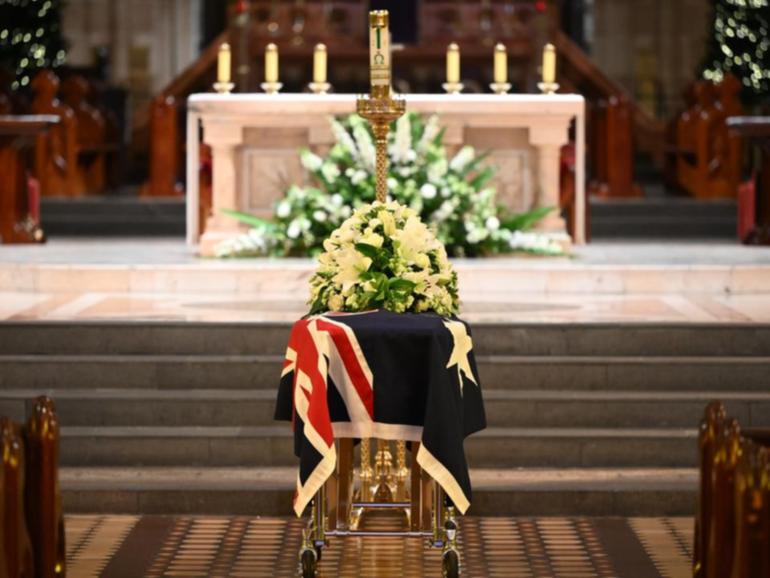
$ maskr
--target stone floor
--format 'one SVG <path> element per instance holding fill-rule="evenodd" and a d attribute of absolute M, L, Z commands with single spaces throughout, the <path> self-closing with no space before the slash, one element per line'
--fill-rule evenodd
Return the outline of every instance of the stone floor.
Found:
<path fill-rule="evenodd" d="M 695 323 L 770 323 L 770 295 L 758 294 L 733 295 L 692 293 L 635 294 L 626 295 L 521 293 L 508 295 L 506 300 L 477 298 L 463 303 L 461 314 L 468 322 L 570 323 L 610 322 L 617 323 L 654 322 Z M 294 321 L 308 311 L 301 298 L 284 299 L 265 297 L 257 293 L 215 295 L 190 293 L 65 292 L 46 292 L 0 291 L 0 321 L 80 321 L 133 320 L 231 322 Z"/>
<path fill-rule="evenodd" d="M 202 578 L 289 578 L 295 576 L 303 522 L 293 518 L 72 516 L 67 519 L 68 578 L 163 578 L 167 577 Z M 463 578 L 685 578 L 691 576 L 692 519 L 688 518 L 469 518 L 462 519 L 460 548 L 463 560 Z M 440 577 L 440 551 L 426 549 L 420 539 L 388 538 L 348 538 L 332 540 L 321 561 L 319 577 L 360 578 L 402 578 Z"/>
<path fill-rule="evenodd" d="M 546 268 L 556 263 L 570 263 L 575 266 L 590 265 L 770 265 L 770 247 L 745 246 L 730 242 L 615 242 L 603 241 L 573 248 L 572 258 L 557 258 L 501 257 L 476 261 L 480 263 L 520 262 L 527 261 Z M 192 264 L 204 262 L 217 263 L 224 266 L 245 260 L 223 261 L 196 258 L 194 250 L 179 239 L 85 238 L 55 239 L 44 245 L 0 245 L 0 263 L 73 264 Z M 290 259 L 297 264 L 310 261 L 305 259 Z"/>
<path fill-rule="evenodd" d="M 573 258 L 504 257 L 474 260 L 455 259 L 463 302 L 462 315 L 472 322 L 569 323 L 597 322 L 770 323 L 770 249 L 722 243 L 599 243 L 576 248 Z M 291 321 L 306 311 L 307 282 L 315 266 L 310 259 L 199 260 L 180 240 L 80 239 L 55 241 L 43 246 L 0 246 L 0 320 L 115 320 L 204 321 Z"/>

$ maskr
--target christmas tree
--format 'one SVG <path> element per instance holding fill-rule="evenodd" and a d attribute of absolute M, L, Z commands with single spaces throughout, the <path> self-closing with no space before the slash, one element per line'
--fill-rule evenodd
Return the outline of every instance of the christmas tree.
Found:
<path fill-rule="evenodd" d="M 12 88 L 17 89 L 27 86 L 36 71 L 45 68 L 55 68 L 65 63 L 66 49 L 61 27 L 61 14 L 64 0 L 0 0 L 0 65 L 14 72 L 15 78 Z"/>
<path fill-rule="evenodd" d="M 710 46 L 705 62 L 702 74 L 705 79 L 719 82 L 726 73 L 734 74 L 741 82 L 743 87 L 742 96 L 747 103 L 755 103 L 770 98 L 770 0 L 713 0 L 713 25 Z"/>

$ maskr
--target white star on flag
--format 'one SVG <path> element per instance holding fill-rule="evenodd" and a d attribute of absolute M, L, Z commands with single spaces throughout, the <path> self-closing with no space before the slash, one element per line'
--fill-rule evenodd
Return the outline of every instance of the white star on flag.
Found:
<path fill-rule="evenodd" d="M 470 365 L 469 356 L 473 348 L 472 341 L 467 332 L 467 329 L 464 323 L 457 321 L 444 321 L 444 324 L 453 336 L 454 346 L 449 361 L 446 367 L 448 369 L 457 364 L 461 396 L 462 396 L 464 384 L 462 377 L 462 373 L 472 382 L 478 386 L 477 382 Z"/>

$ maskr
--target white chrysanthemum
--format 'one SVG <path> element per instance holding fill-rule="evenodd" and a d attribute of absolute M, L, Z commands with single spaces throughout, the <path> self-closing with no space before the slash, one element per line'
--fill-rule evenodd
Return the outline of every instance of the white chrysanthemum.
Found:
<path fill-rule="evenodd" d="M 284 218 L 288 217 L 291 213 L 291 204 L 285 199 L 278 203 L 276 210 L 276 215 L 280 218 Z"/>
<path fill-rule="evenodd" d="M 437 188 L 431 183 L 425 183 L 420 189 L 420 193 L 422 197 L 429 200 L 435 198 L 437 194 Z"/>
<path fill-rule="evenodd" d="M 434 162 L 430 163 L 427 169 L 427 176 L 429 181 L 435 183 L 440 183 L 446 174 L 448 170 L 448 165 L 446 160 L 442 158 Z"/>
<path fill-rule="evenodd" d="M 287 229 L 286 233 L 288 238 L 293 239 L 297 239 L 302 233 L 302 228 L 298 220 L 292 220 Z"/>
<path fill-rule="evenodd" d="M 492 216 L 492 217 L 487 218 L 485 222 L 486 227 L 491 231 L 497 231 L 500 227 L 500 220 L 496 217 Z"/>
<path fill-rule="evenodd" d="M 328 183 L 332 183 L 340 176 L 340 172 L 339 168 L 336 164 L 327 162 L 322 165 L 321 170 L 323 177 Z"/>
<path fill-rule="evenodd" d="M 313 219 L 317 222 L 324 222 L 327 220 L 328 216 L 326 212 L 322 210 L 317 210 L 313 212 Z"/>

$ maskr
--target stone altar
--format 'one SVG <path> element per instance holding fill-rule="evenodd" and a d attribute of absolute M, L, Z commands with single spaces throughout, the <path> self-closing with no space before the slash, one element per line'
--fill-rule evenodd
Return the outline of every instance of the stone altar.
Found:
<path fill-rule="evenodd" d="M 192 94 L 188 100 L 187 161 L 187 242 L 192 245 L 199 244 L 201 255 L 210 256 L 218 242 L 238 234 L 241 224 L 219 213 L 218 209 L 229 208 L 265 216 L 272 215 L 272 206 L 291 183 L 303 184 L 306 177 L 299 160 L 298 149 L 304 146 L 322 154 L 335 142 L 327 117 L 355 112 L 355 95 L 277 94 Z M 499 201 L 517 212 L 540 206 L 559 206 L 560 147 L 568 142 L 571 125 L 575 123 L 576 157 L 576 233 L 571 242 L 581 245 L 585 240 L 585 101 L 581 95 L 480 95 L 414 95 L 406 95 L 409 110 L 425 114 L 438 114 L 442 126 L 446 127 L 445 143 L 452 150 L 466 144 L 492 152 L 489 162 L 498 168 L 493 184 L 497 187 Z M 201 127 L 204 142 L 212 147 L 213 167 L 213 213 L 207 221 L 204 234 L 200 236 L 198 184 L 199 149 Z M 539 224 L 542 231 L 562 235 L 566 229 L 562 218 L 554 213 Z"/>

